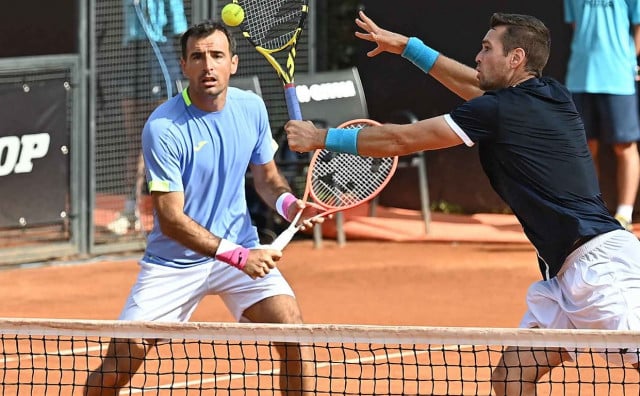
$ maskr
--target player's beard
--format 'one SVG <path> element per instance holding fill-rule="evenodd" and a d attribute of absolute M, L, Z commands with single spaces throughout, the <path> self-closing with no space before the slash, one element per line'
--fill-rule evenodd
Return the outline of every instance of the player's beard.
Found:
<path fill-rule="evenodd" d="M 204 89 L 204 91 L 209 97 L 214 98 L 214 99 L 219 97 L 222 93 L 226 91 L 226 87 L 222 88 L 221 86 L 217 86 L 215 87 L 208 87 Z"/>
<path fill-rule="evenodd" d="M 489 78 L 484 74 L 479 74 L 478 79 L 479 77 L 479 87 L 484 91 L 491 91 L 501 89 L 507 87 L 508 83 L 502 78 L 499 79 L 495 78 Z"/>

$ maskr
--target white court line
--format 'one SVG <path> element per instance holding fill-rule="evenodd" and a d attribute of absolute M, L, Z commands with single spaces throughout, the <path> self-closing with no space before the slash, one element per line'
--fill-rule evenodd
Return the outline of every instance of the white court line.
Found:
<path fill-rule="evenodd" d="M 278 374 L 280 369 L 274 369 L 270 370 L 266 370 L 241 374 L 228 375 L 226 374 L 203 380 L 174 383 L 161 385 L 152 389 L 185 389 L 192 385 L 199 385 L 216 382 L 230 382 L 236 379 L 251 377 L 255 377 L 259 375 Z M 367 358 L 356 358 L 339 361 L 335 361 L 322 363 L 315 366 L 317 368 L 322 368 L 337 365 L 342 365 L 354 363 L 363 363 L 374 362 L 381 358 L 381 360 L 390 360 L 396 358 L 400 358 L 406 355 L 420 355 L 430 352 L 429 351 L 417 351 L 397 353 L 389 355 L 377 355 Z M 467 348 L 470 349 L 474 347 L 470 345 L 449 345 L 437 350 L 443 350 L 448 351 L 459 350 Z M 146 388 L 135 388 L 121 391 L 119 395 L 129 395 L 140 394 L 144 392 Z"/>
<path fill-rule="evenodd" d="M 230 375 L 226 374 L 207 379 L 161 385 L 152 389 L 182 389 L 194 385 L 199 385 L 216 382 L 230 382 L 237 379 L 251 377 L 256 377 L 260 375 L 278 374 L 280 369 L 269 369 L 256 372 Z M 314 367 L 319 368 L 356 363 L 363 363 L 374 362 L 378 360 L 389 360 L 402 357 L 408 355 L 420 355 L 429 352 L 428 351 L 417 351 L 396 353 L 388 355 L 376 355 L 366 358 L 356 358 L 338 361 L 327 362 L 318 364 Z M 99 351 L 104 349 L 103 344 L 95 347 L 64 350 L 58 351 L 54 356 L 71 356 L 84 353 Z M 0 361 L 0 367 L 8 363 L 26 360 L 41 359 L 45 359 L 53 353 L 47 354 L 39 354 L 21 355 L 15 358 L 5 358 Z M 453 351 L 454 350 L 469 349 L 474 346 L 469 345 L 447 345 L 442 348 L 437 350 Z M 130 395 L 145 393 L 145 388 L 134 388 L 120 391 L 120 395 Z"/>
<path fill-rule="evenodd" d="M 58 356 L 70 356 L 97 351 L 101 351 L 104 349 L 102 345 L 96 347 L 73 349 L 67 350 L 63 350 L 56 352 L 52 352 L 45 354 L 31 354 L 27 355 L 21 354 L 17 357 L 11 358 L 3 358 L 0 362 L 0 368 L 8 363 L 24 361 L 28 360 L 41 359 L 46 359 L 47 357 Z"/>

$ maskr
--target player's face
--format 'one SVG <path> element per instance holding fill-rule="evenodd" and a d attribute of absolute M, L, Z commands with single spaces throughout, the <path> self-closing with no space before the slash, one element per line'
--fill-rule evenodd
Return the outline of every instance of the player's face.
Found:
<path fill-rule="evenodd" d="M 186 59 L 181 59 L 182 71 L 189 81 L 189 93 L 192 97 L 205 95 L 215 98 L 226 91 L 229 81 L 231 75 L 235 73 L 237 69 L 238 59 L 236 55 L 231 55 L 228 41 L 226 35 L 220 31 L 215 31 L 211 35 L 204 37 L 190 37 L 187 41 L 186 50 Z"/>
<path fill-rule="evenodd" d="M 512 70 L 509 66 L 509 54 L 505 55 L 503 49 L 501 38 L 506 28 L 505 26 L 499 26 L 494 29 L 490 29 L 485 36 L 482 42 L 482 47 L 475 59 L 477 64 L 476 69 L 478 73 L 477 77 L 479 81 L 480 88 L 485 91 L 498 89 L 507 87 L 512 76 Z"/>

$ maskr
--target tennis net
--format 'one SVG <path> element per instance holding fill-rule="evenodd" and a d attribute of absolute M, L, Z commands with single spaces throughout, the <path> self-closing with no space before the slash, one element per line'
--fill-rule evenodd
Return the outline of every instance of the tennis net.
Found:
<path fill-rule="evenodd" d="M 575 361 L 558 366 L 538 382 L 537 395 L 640 395 L 640 380 L 637 369 L 610 363 L 624 352 L 636 351 L 640 344 L 640 333 L 624 331 L 556 330 L 372 326 L 354 325 L 302 325 L 207 323 L 194 322 L 181 324 L 149 322 L 12 319 L 0 319 L 0 395 L 81 395 L 89 372 L 99 367 L 110 339 L 160 339 L 128 384 L 120 390 L 120 395 L 257 395 L 284 394 L 280 363 L 285 359 L 274 352 L 276 346 L 286 342 L 305 352 L 300 355 L 308 371 L 302 371 L 309 394 L 324 395 L 491 395 L 491 373 L 505 347 L 510 345 L 524 348 L 562 347 L 576 354 Z M 107 395 L 111 389 L 101 389 Z"/>

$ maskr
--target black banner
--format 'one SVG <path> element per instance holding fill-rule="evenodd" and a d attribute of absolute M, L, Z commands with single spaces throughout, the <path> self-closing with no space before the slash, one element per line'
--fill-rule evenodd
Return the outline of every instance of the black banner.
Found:
<path fill-rule="evenodd" d="M 304 119 L 313 121 L 319 126 L 335 127 L 346 121 L 362 118 L 368 118 L 367 106 L 359 75 L 356 68 L 337 70 L 306 74 L 302 73 L 296 76 L 296 90 L 302 113 Z"/>
<path fill-rule="evenodd" d="M 68 94 L 64 77 L 26 83 L 0 83 L 0 155 L 0 227 L 25 227 L 62 222 L 68 210 L 67 199 L 69 188 L 69 157 L 68 153 L 70 134 L 67 112 Z"/>

